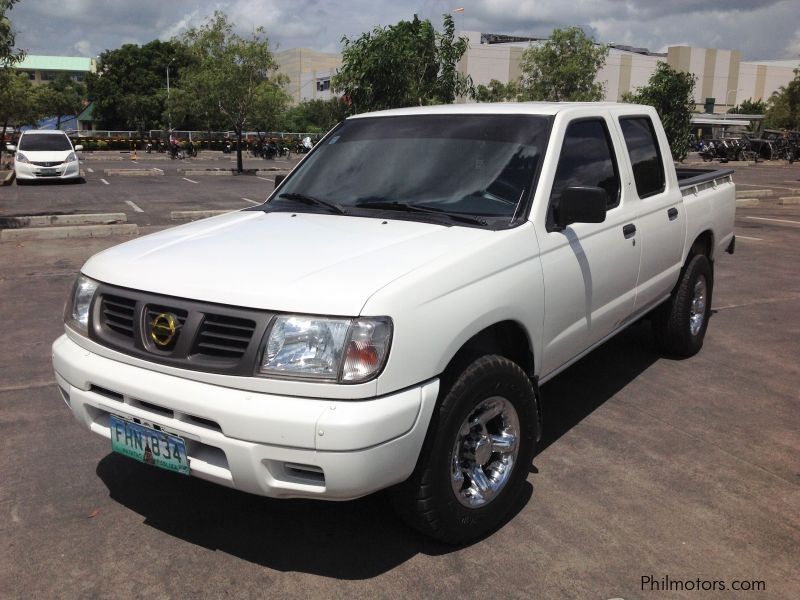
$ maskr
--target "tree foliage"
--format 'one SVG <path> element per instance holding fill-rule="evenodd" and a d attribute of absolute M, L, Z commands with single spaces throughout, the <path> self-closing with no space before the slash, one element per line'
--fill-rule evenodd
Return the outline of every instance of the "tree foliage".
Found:
<path fill-rule="evenodd" d="M 609 51 L 608 46 L 596 45 L 578 26 L 565 29 L 555 29 L 548 41 L 538 46 L 531 44 L 523 53 L 521 63 L 521 99 L 537 101 L 597 101 L 602 99 L 604 95 L 603 84 L 594 80 L 597 72 L 604 64 Z"/>
<path fill-rule="evenodd" d="M 39 86 L 39 107 L 42 114 L 46 116 L 53 116 L 57 117 L 56 128 L 60 128 L 61 121 L 64 116 L 76 116 L 82 111 L 86 104 L 86 88 L 82 83 L 74 81 L 65 73 L 61 73 L 56 78 L 45 86 Z"/>
<path fill-rule="evenodd" d="M 0 68 L 4 68 L 9 67 L 23 60 L 25 56 L 25 50 L 15 49 L 15 34 L 8 14 L 20 0 L 0 0 Z"/>
<path fill-rule="evenodd" d="M 688 150 L 688 139 L 691 129 L 691 118 L 695 108 L 694 89 L 696 78 L 693 74 L 675 70 L 663 61 L 658 61 L 656 70 L 651 76 L 647 85 L 623 96 L 623 101 L 640 104 L 646 104 L 655 107 L 664 127 L 670 146 L 672 155 L 675 160 L 681 160 L 686 157 Z"/>
<path fill-rule="evenodd" d="M 170 70 L 170 85 L 179 86 L 181 73 L 191 62 L 191 58 L 185 46 L 178 42 L 154 40 L 144 45 L 126 44 L 117 49 L 107 50 L 100 55 L 97 74 L 89 74 L 87 81 L 89 99 L 95 102 L 94 114 L 103 129 L 133 129 L 143 131 L 153 128 L 161 128 L 164 124 L 163 116 L 166 102 L 166 79 L 168 65 Z"/>
<path fill-rule="evenodd" d="M 800 69 L 796 69 L 794 79 L 785 86 L 782 86 L 769 98 L 765 115 L 765 127 L 779 129 L 800 130 Z"/>
<path fill-rule="evenodd" d="M 10 69 L 2 69 L 0 73 L 0 127 L 2 132 L 12 124 L 16 127 L 35 124 L 42 116 L 39 110 L 40 105 L 36 91 L 25 73 L 17 73 Z M 0 140 L 4 136 L 0 135 Z"/>
<path fill-rule="evenodd" d="M 475 95 L 471 79 L 457 70 L 457 64 L 467 49 L 467 38 L 455 38 L 452 15 L 444 15 L 443 33 L 436 32 L 429 19 L 422 21 L 415 15 L 413 21 L 401 21 L 394 25 L 376 28 L 353 40 L 343 37 L 342 66 L 332 80 L 332 87 L 346 97 L 354 113 L 410 106 L 455 102 L 457 96 Z"/>
<path fill-rule="evenodd" d="M 281 118 L 279 129 L 286 131 L 312 133 L 324 133 L 347 117 L 349 108 L 346 102 L 341 98 L 333 98 L 328 100 L 315 99 L 302 102 L 288 109 Z"/>
<path fill-rule="evenodd" d="M 519 84 L 519 80 L 514 80 L 504 84 L 496 79 L 491 79 L 488 86 L 481 84 L 476 87 L 476 98 L 478 102 L 499 102 L 516 101 L 520 93 Z"/>
<path fill-rule="evenodd" d="M 767 103 L 761 100 L 753 101 L 752 98 L 743 101 L 740 105 L 735 106 L 726 111 L 730 114 L 765 114 L 767 107 Z"/>
<path fill-rule="evenodd" d="M 217 11 L 202 27 L 190 29 L 183 37 L 194 62 L 185 73 L 181 86 L 193 101 L 196 108 L 200 113 L 218 113 L 224 122 L 237 134 L 237 170 L 242 172 L 242 132 L 247 124 L 252 124 L 257 114 L 266 115 L 264 101 L 274 106 L 276 99 L 276 86 L 272 79 L 277 67 L 262 27 L 255 29 L 250 37 L 244 38 L 236 34 L 224 13 Z"/>

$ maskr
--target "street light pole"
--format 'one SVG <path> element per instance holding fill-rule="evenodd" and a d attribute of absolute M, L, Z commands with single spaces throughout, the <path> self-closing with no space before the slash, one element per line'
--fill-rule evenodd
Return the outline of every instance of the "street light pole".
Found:
<path fill-rule="evenodd" d="M 734 94 L 738 93 L 738 91 L 744 91 L 741 89 L 731 89 L 727 91 L 726 96 L 726 106 L 731 108 L 731 104 L 728 102 L 730 95 L 731 92 L 734 92 Z"/>
<path fill-rule="evenodd" d="M 168 99 L 168 124 L 170 136 L 172 133 L 171 113 L 170 98 L 170 89 L 169 70 L 169 66 L 176 60 L 173 57 L 169 62 L 166 68 L 166 76 Z"/>

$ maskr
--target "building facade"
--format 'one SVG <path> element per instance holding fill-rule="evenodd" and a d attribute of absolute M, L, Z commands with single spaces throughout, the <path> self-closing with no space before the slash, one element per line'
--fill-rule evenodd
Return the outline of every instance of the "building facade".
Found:
<path fill-rule="evenodd" d="M 285 88 L 292 100 L 293 105 L 305 100 L 320 99 L 326 100 L 334 97 L 330 89 L 330 83 L 331 75 L 341 66 L 342 60 L 341 54 L 335 53 L 323 53 L 304 48 L 296 48 L 274 53 L 274 57 L 278 65 L 278 71 L 288 77 L 289 81 Z"/>
<path fill-rule="evenodd" d="M 83 82 L 87 74 L 96 72 L 96 62 L 94 58 L 38 55 L 27 55 L 23 61 L 14 66 L 17 70 L 28 75 L 32 83 L 39 85 L 46 84 L 55 79 L 61 74 L 66 74 L 75 81 Z"/>
<path fill-rule="evenodd" d="M 733 50 L 672 46 L 664 53 L 651 52 L 647 49 L 611 44 L 605 66 L 597 72 L 596 80 L 604 85 L 606 101 L 619 101 L 625 93 L 647 84 L 659 61 L 664 61 L 672 68 L 694 74 L 697 79 L 695 87 L 695 101 L 699 110 L 703 110 L 707 99 L 713 98 L 714 113 L 722 113 L 745 100 L 768 100 L 771 95 L 794 78 L 794 69 L 800 68 L 800 60 L 768 61 L 742 61 L 738 51 Z M 524 50 L 531 44 L 543 43 L 543 39 L 529 38 L 511 38 L 501 35 L 468 31 L 460 34 L 468 38 L 468 49 L 459 63 L 459 71 L 471 76 L 475 84 L 488 85 L 492 78 L 506 84 L 521 75 L 520 64 Z"/>

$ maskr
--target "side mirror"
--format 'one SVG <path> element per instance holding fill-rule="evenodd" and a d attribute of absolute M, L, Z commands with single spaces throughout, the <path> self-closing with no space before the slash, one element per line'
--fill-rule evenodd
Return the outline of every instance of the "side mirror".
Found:
<path fill-rule="evenodd" d="M 286 177 L 286 175 L 284 174 L 279 174 L 275 176 L 274 184 L 275 182 L 275 188 L 277 188 L 280 184 Z"/>
<path fill-rule="evenodd" d="M 81 151 L 83 150 L 83 146 L 81 145 L 76 145 L 75 147 L 74 145 L 74 150 L 77 151 Z"/>
<path fill-rule="evenodd" d="M 16 152 L 16 146 L 11 144 L 6 144 L 6 151 L 9 152 Z"/>
<path fill-rule="evenodd" d="M 557 227 L 562 229 L 573 223 L 602 223 L 605 219 L 608 193 L 601 187 L 583 187 L 575 186 L 564 189 L 554 212 L 554 221 Z"/>

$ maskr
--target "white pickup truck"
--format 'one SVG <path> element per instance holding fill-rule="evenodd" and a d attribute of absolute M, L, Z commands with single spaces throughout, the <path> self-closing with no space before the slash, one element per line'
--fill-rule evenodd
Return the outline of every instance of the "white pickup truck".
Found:
<path fill-rule="evenodd" d="M 662 349 L 683 358 L 700 351 L 710 316 L 714 259 L 734 247 L 735 193 L 730 171 L 676 173 L 661 122 L 652 107 L 626 104 L 530 104 L 461 105 L 403 109 L 353 116 L 332 130 L 281 182 L 263 205 L 156 233 L 106 250 L 85 262 L 66 305 L 64 334 L 53 343 L 53 362 L 61 394 L 79 422 L 110 441 L 113 450 L 153 465 L 255 494 L 284 498 L 353 499 L 388 487 L 400 514 L 419 530 L 451 544 L 477 539 L 501 524 L 525 481 L 542 426 L 539 386 L 639 318 L 649 314 Z"/>

